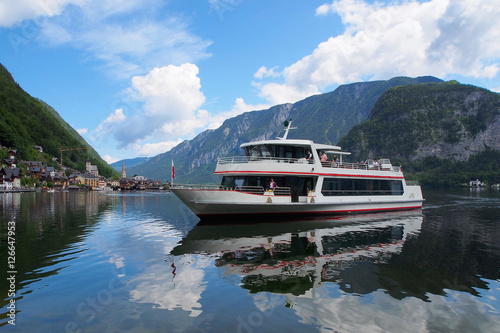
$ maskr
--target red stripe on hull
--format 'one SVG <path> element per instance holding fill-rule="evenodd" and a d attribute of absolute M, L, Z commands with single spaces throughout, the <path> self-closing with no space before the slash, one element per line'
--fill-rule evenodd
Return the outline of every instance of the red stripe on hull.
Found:
<path fill-rule="evenodd" d="M 247 213 L 249 212 L 241 213 L 233 213 L 211 214 L 198 214 L 197 216 L 201 218 L 214 217 L 221 217 L 240 216 L 245 215 L 245 216 L 278 215 L 286 216 L 295 215 L 314 214 L 325 215 L 329 214 L 333 215 L 338 214 L 338 215 L 354 213 L 368 213 L 372 212 L 395 211 L 421 209 L 423 207 L 421 206 L 396 207 L 392 208 L 382 208 L 362 209 L 342 210 L 320 211 L 294 212 L 278 212 L 256 213 Z"/>

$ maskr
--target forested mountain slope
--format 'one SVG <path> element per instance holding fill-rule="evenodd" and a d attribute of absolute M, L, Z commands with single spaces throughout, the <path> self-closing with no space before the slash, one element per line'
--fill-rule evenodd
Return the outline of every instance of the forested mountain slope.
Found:
<path fill-rule="evenodd" d="M 218 129 L 205 131 L 193 139 L 180 144 L 167 153 L 161 154 L 138 166 L 127 169 L 127 173 L 134 174 L 140 174 L 153 179 L 170 180 L 171 161 L 173 160 L 176 168 L 176 182 L 191 183 L 212 183 L 220 181 L 213 174 L 218 157 L 243 154 L 239 147 L 242 143 L 255 140 L 267 139 L 276 137 L 282 129 L 283 120 L 292 118 L 298 129 L 290 133 L 290 138 L 301 138 L 323 143 L 335 143 L 355 125 L 366 120 L 373 106 L 384 91 L 392 87 L 403 85 L 442 81 L 433 77 L 422 77 L 416 78 L 398 77 L 390 80 L 356 83 L 340 86 L 333 92 L 312 96 L 296 103 L 279 105 L 266 110 L 248 112 L 225 121 Z"/>
<path fill-rule="evenodd" d="M 11 148 L 16 149 L 20 155 L 21 160 L 32 160 L 40 157 L 34 148 L 35 144 L 41 146 L 48 161 L 53 157 L 59 157 L 59 148 L 73 148 L 86 147 L 86 150 L 77 150 L 64 152 L 63 161 L 65 165 L 78 170 L 85 170 L 85 162 L 88 157 L 97 166 L 101 175 L 110 176 L 115 172 L 81 136 L 63 120 L 57 112 L 44 102 L 32 97 L 19 86 L 4 66 L 0 64 L 0 145 Z"/>
<path fill-rule="evenodd" d="M 482 178 L 492 183 L 500 181 L 500 94 L 480 88 L 451 81 L 446 83 L 403 86 L 389 89 L 379 98 L 368 118 L 364 123 L 357 125 L 338 143 L 345 149 L 353 153 L 352 158 L 356 160 L 371 158 L 389 157 L 394 161 L 398 161 L 406 166 L 406 170 L 422 174 L 421 178 L 427 181 L 427 185 L 434 183 L 454 185 L 458 182 L 467 182 L 471 179 Z"/>

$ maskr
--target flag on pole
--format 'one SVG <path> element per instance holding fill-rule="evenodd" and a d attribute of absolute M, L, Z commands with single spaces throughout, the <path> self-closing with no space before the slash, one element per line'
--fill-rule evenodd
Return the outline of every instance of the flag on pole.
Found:
<path fill-rule="evenodd" d="M 172 176 L 172 182 L 175 178 L 175 172 L 174 163 L 172 159 L 172 172 L 171 170 Z"/>

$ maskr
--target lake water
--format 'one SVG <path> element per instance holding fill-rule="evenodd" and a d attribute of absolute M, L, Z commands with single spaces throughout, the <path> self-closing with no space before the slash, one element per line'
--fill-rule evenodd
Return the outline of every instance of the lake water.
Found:
<path fill-rule="evenodd" d="M 207 225 L 197 219 L 175 196 L 167 192 L 47 193 L 0 194 L 1 234 L 0 238 L 1 302 L 0 330 L 8 332 L 359 332 L 500 332 L 500 192 L 493 190 L 465 190 L 424 191 L 425 202 L 422 210 L 280 222 L 260 221 L 250 224 Z"/>

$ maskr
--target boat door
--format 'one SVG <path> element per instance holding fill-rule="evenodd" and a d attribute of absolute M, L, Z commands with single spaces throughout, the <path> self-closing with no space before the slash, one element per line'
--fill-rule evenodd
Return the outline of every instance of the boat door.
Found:
<path fill-rule="evenodd" d="M 314 189 L 316 177 L 285 177 L 285 186 L 289 187 L 291 192 L 291 202 L 299 202 L 299 196 L 307 196 L 309 191 Z"/>

